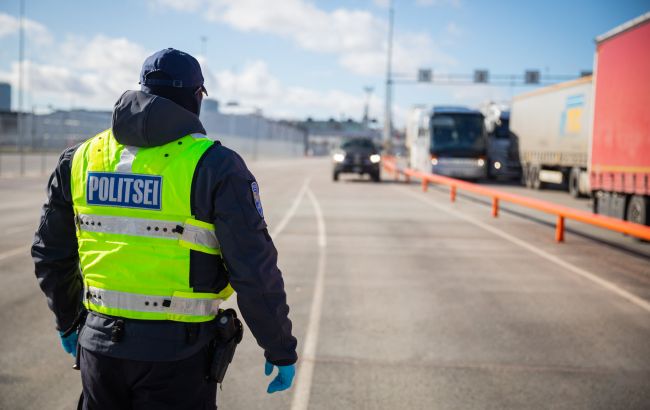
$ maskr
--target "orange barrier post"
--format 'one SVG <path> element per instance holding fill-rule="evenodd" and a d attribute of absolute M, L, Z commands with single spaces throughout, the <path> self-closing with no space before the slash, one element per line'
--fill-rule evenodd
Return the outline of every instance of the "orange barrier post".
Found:
<path fill-rule="evenodd" d="M 469 182 L 434 174 L 427 174 L 406 168 L 402 173 L 407 177 L 422 180 L 422 190 L 426 192 L 430 183 L 450 186 L 450 197 L 453 202 L 456 198 L 457 190 L 461 189 L 472 193 L 492 198 L 493 215 L 497 217 L 499 209 L 499 202 L 506 202 L 557 216 L 556 239 L 559 243 L 564 241 L 564 226 L 566 218 L 601 228 L 626 234 L 644 240 L 650 241 L 650 227 L 614 218 L 564 206 L 541 200 L 497 190 Z M 396 174 L 400 172 L 393 157 L 385 157 L 384 168 Z"/>
<path fill-rule="evenodd" d="M 564 225 L 565 225 L 564 217 L 560 215 L 557 216 L 556 231 L 556 235 L 555 237 L 557 242 L 564 242 L 564 233 L 565 229 Z"/>

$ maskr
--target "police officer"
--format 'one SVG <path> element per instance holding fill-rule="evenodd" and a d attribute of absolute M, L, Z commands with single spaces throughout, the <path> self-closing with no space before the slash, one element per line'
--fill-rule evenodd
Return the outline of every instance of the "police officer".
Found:
<path fill-rule="evenodd" d="M 169 47 L 146 58 L 140 76 L 141 91 L 126 91 L 115 104 L 111 128 L 63 153 L 49 181 L 48 195 L 32 249 L 36 275 L 54 316 L 64 350 L 74 356 L 79 355 L 85 409 L 203 409 L 216 407 L 216 383 L 205 379 L 219 305 L 235 291 L 240 312 L 265 354 L 267 377 L 278 366 L 277 375 L 268 386 L 269 393 L 290 388 L 294 375 L 297 356 L 282 276 L 277 266 L 277 252 L 267 231 L 257 182 L 237 153 L 206 137 L 206 132 L 198 117 L 205 88 L 200 65 L 194 57 Z M 78 333 L 71 328 L 83 309 L 88 312 Z"/>

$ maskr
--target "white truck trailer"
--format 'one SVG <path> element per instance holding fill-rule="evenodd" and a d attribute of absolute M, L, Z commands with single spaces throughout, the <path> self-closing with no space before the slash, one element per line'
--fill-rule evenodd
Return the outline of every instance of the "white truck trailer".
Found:
<path fill-rule="evenodd" d="M 586 76 L 579 79 L 543 88 L 513 98 L 510 125 L 511 129 L 518 138 L 523 177 L 528 188 L 541 189 L 548 184 L 555 184 L 565 187 L 574 196 L 586 195 L 590 192 L 589 183 L 589 176 L 587 172 L 589 144 L 593 119 L 592 76 Z"/>
<path fill-rule="evenodd" d="M 413 169 L 424 170 L 430 172 L 431 157 L 428 145 L 420 143 L 420 139 L 429 127 L 430 115 L 430 108 L 422 106 L 416 106 L 411 109 L 407 120 L 406 129 L 405 144 L 408 150 L 408 166 Z"/>

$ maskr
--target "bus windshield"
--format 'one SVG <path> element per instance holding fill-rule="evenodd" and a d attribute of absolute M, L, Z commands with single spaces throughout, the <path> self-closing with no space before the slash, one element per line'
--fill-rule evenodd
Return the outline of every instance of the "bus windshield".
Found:
<path fill-rule="evenodd" d="M 485 148 L 485 140 L 483 118 L 481 115 L 473 114 L 437 114 L 432 117 L 431 124 L 432 134 L 431 145 L 431 149 L 437 151 L 451 149 L 462 149 L 481 150 Z"/>

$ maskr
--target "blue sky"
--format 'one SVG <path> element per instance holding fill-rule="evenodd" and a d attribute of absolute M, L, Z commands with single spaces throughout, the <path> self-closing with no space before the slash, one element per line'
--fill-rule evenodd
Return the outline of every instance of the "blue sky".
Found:
<path fill-rule="evenodd" d="M 314 1 L 302 0 L 201 0 L 71 1 L 59 2 L 26 0 L 26 109 L 44 107 L 109 109 L 123 90 L 136 87 L 141 61 L 153 51 L 170 46 L 195 54 L 202 63 L 210 96 L 223 101 L 236 100 L 247 106 L 262 108 L 265 113 L 278 117 L 359 117 L 363 111 L 363 86 L 374 86 L 375 92 L 371 101 L 371 116 L 381 117 L 383 110 L 387 0 Z M 594 37 L 650 9 L 650 2 L 638 0 L 602 1 L 565 1 L 395 0 L 395 72 L 413 75 L 418 67 L 428 67 L 439 73 L 470 73 L 476 68 L 485 68 L 496 74 L 518 74 L 531 67 L 552 74 L 575 74 L 593 65 Z M 395 110 L 399 122 L 412 104 L 458 104 L 475 105 L 487 99 L 504 101 L 526 89 L 488 86 L 464 86 L 398 85 L 395 89 Z M 18 38 L 17 33 L 18 0 L 5 0 L 0 5 L 0 80 L 17 83 Z M 202 53 L 201 36 L 207 37 L 206 52 Z"/>

